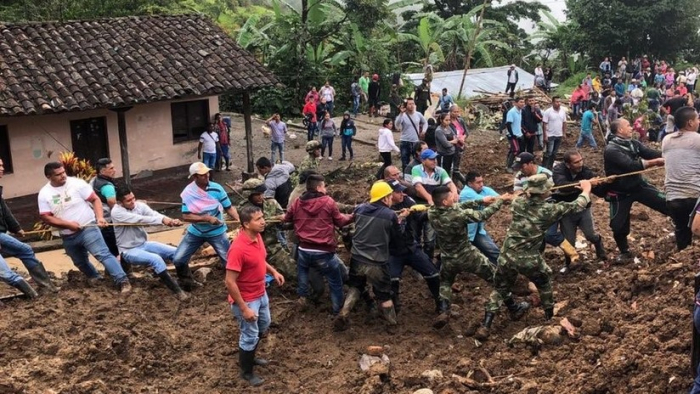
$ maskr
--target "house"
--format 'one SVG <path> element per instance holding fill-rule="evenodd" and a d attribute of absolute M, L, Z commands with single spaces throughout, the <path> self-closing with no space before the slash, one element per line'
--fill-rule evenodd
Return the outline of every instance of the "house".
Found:
<path fill-rule="evenodd" d="M 142 170 L 158 170 L 191 163 L 196 154 L 198 137 L 219 108 L 218 95 L 229 92 L 243 95 L 247 134 L 250 139 L 250 91 L 277 84 L 277 79 L 248 53 L 242 49 L 222 30 L 204 16 L 198 15 L 132 17 L 58 23 L 0 24 L 0 155 L 5 165 L 5 175 L 2 181 L 7 198 L 37 193 L 46 180 L 43 174 L 44 163 L 56 160 L 60 151 L 74 151 L 78 157 L 90 159 L 93 163 L 100 157 L 111 157 L 125 178 Z"/>
<path fill-rule="evenodd" d="M 467 99 L 485 93 L 483 92 L 493 93 L 504 92 L 506 87 L 508 66 L 474 69 L 468 70 L 464 84 L 462 96 Z M 449 93 L 453 98 L 457 98 L 464 73 L 464 70 L 456 70 L 454 71 L 443 71 L 433 73 L 433 79 L 431 85 L 431 92 L 435 94 L 441 94 L 442 88 L 447 88 Z M 516 66 L 519 78 L 516 89 L 528 89 L 534 87 L 534 75 Z M 424 73 L 407 74 L 407 77 L 417 86 L 421 84 L 424 77 Z"/>

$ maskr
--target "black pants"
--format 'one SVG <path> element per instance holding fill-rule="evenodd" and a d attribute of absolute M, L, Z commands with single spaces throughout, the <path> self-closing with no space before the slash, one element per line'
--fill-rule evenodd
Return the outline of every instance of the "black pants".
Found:
<path fill-rule="evenodd" d="M 627 237 L 630 232 L 630 211 L 634 202 L 638 202 L 665 215 L 669 215 L 664 194 L 651 185 L 644 184 L 639 187 L 631 194 L 620 194 L 613 196 L 608 196 L 610 207 L 610 226 L 615 240 L 619 250 L 623 253 L 629 252 L 629 247 Z"/>
<path fill-rule="evenodd" d="M 454 157 L 454 154 L 450 155 L 440 155 L 438 158 L 438 165 L 444 169 L 451 178 L 452 174 L 452 170 Z"/>
<path fill-rule="evenodd" d="M 510 89 L 511 98 L 514 95 L 517 82 L 515 83 L 510 83 L 510 82 L 506 84 L 508 85 L 507 86 L 505 91 L 506 95 L 509 91 Z"/>
<path fill-rule="evenodd" d="M 510 148 L 507 157 L 506 164 L 506 168 L 511 168 L 514 162 L 516 156 L 524 151 L 524 137 L 510 137 L 509 135 L 508 139 Z"/>
<path fill-rule="evenodd" d="M 391 152 L 380 152 L 380 156 L 382 157 L 383 163 L 382 168 L 381 166 L 375 177 L 379 180 L 384 179 L 384 171 L 387 167 L 392 165 L 392 163 Z"/>
<path fill-rule="evenodd" d="M 533 136 L 524 135 L 524 139 L 525 143 L 524 151 L 534 154 L 534 150 L 537 139 L 537 135 L 531 135 Z"/>
<path fill-rule="evenodd" d="M 105 242 L 111 254 L 115 256 L 119 256 L 119 251 L 117 245 L 115 234 L 113 226 L 108 226 L 100 229 Z"/>
<path fill-rule="evenodd" d="M 675 237 L 678 250 L 683 250 L 691 244 L 692 240 L 692 233 L 689 224 L 689 218 L 695 206 L 696 199 L 692 198 L 686 199 L 679 199 L 668 201 L 666 202 L 670 217 L 673 221 L 675 228 Z"/>

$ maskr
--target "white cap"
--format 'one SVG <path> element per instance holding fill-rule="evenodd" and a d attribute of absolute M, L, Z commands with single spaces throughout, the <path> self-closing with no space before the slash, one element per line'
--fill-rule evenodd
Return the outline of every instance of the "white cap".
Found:
<path fill-rule="evenodd" d="M 201 175 L 208 173 L 212 170 L 203 163 L 201 162 L 194 162 L 189 168 L 189 177 L 191 177 L 196 174 Z"/>

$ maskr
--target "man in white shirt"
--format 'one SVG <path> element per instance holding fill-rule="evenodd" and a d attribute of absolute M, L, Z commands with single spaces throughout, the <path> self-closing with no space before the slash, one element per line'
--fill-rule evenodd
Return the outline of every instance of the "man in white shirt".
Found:
<path fill-rule="evenodd" d="M 110 252 L 103 238 L 99 228 L 108 225 L 103 216 L 102 204 L 92 188 L 84 181 L 78 178 L 68 177 L 62 164 L 58 162 L 52 162 L 45 165 L 44 170 L 45 176 L 49 181 L 40 191 L 38 195 L 38 203 L 41 220 L 48 225 L 58 228 L 66 253 L 72 260 L 75 266 L 88 277 L 89 283 L 95 283 L 103 278 L 88 259 L 88 252 L 94 256 L 104 267 L 122 293 L 130 292 L 131 288 L 128 278 L 117 260 Z"/>
<path fill-rule="evenodd" d="M 114 223 L 121 223 L 130 224 L 130 226 L 115 226 L 116 241 L 123 260 L 132 265 L 144 265 L 152 268 L 155 274 L 175 295 L 179 300 L 183 301 L 190 298 L 168 273 L 165 261 L 172 261 L 176 251 L 176 247 L 157 242 L 148 241 L 147 233 L 143 226 L 154 225 L 162 225 L 176 227 L 184 224 L 179 220 L 170 218 L 152 210 L 146 203 L 137 201 L 131 189 L 125 185 L 121 185 L 116 188 L 116 203 L 111 210 L 111 216 Z"/>
<path fill-rule="evenodd" d="M 200 135 L 198 149 L 198 157 L 209 169 L 216 169 L 216 157 L 217 153 L 220 149 L 219 142 L 219 138 L 217 132 L 217 127 L 214 122 L 210 122 L 208 131 L 206 131 Z"/>
<path fill-rule="evenodd" d="M 567 111 L 561 107 L 560 101 L 560 97 L 554 96 L 552 99 L 552 107 L 546 110 L 543 115 L 543 139 L 546 145 L 546 151 L 543 159 L 545 167 L 551 170 L 562 141 L 562 138 L 566 136 L 566 129 Z"/>

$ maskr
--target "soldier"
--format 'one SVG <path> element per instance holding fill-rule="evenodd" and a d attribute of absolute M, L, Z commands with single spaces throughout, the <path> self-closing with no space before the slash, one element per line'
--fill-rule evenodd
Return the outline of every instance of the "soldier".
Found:
<path fill-rule="evenodd" d="M 507 194 L 496 197 L 488 196 L 480 200 L 471 201 L 460 203 L 455 203 L 451 190 L 443 185 L 433 190 L 432 194 L 434 205 L 428 211 L 428 217 L 431 225 L 437 234 L 437 241 L 441 251 L 442 265 L 440 276 L 440 293 L 441 299 L 438 307 L 440 314 L 434 322 L 433 327 L 439 329 L 443 327 L 448 323 L 450 312 L 450 304 L 452 296 L 452 285 L 457 275 L 463 272 L 467 272 L 476 275 L 492 284 L 498 269 L 477 249 L 469 241 L 467 229 L 468 223 L 485 221 L 500 209 L 505 201 L 512 201 L 512 195 Z M 478 210 L 482 204 L 489 206 L 482 210 Z M 521 308 L 514 304 L 511 308 Z"/>
<path fill-rule="evenodd" d="M 528 152 L 523 152 L 517 156 L 513 165 L 513 169 L 517 170 L 514 179 L 514 191 L 521 191 L 526 185 L 529 177 L 539 174 L 544 174 L 548 177 L 552 178 L 552 172 L 546 168 L 535 164 L 535 156 Z M 547 232 L 545 242 L 553 246 L 558 246 L 564 252 L 566 265 L 575 264 L 579 261 L 579 256 L 571 243 L 565 238 L 563 234 L 558 231 L 559 223 L 554 222 Z"/>
<path fill-rule="evenodd" d="M 513 218 L 506 235 L 499 259 L 499 274 L 494 282 L 499 298 L 491 300 L 492 304 L 500 305 L 501 298 L 506 305 L 513 304 L 511 290 L 519 274 L 523 275 L 535 284 L 538 290 L 545 316 L 545 320 L 550 320 L 553 316 L 553 310 L 554 304 L 551 279 L 552 270 L 545 262 L 540 251 L 546 230 L 568 213 L 579 212 L 585 209 L 590 201 L 591 182 L 587 180 L 580 180 L 581 194 L 572 202 L 549 203 L 546 201 L 554 184 L 552 180 L 543 173 L 529 177 L 524 189 L 525 197 L 514 200 L 511 209 Z M 494 312 L 487 312 L 478 334 L 488 335 L 494 316 Z M 511 317 L 514 321 L 516 317 L 511 313 Z"/>
<path fill-rule="evenodd" d="M 242 188 L 245 196 L 247 193 L 247 200 L 242 201 L 238 208 L 238 212 L 247 206 L 254 205 L 262 210 L 266 224 L 265 228 L 261 234 L 267 255 L 267 262 L 278 270 L 288 280 L 295 280 L 297 276 L 297 272 L 296 265 L 289 254 L 281 245 L 276 234 L 278 225 L 272 223 L 281 221 L 284 216 L 284 211 L 278 202 L 273 198 L 265 198 L 264 195 L 266 188 L 263 180 L 258 178 L 252 178 L 245 181 Z"/>
<path fill-rule="evenodd" d="M 308 156 L 304 158 L 294 174 L 291 176 L 292 187 L 295 188 L 300 184 L 299 178 L 302 172 L 309 170 L 318 170 L 321 154 L 321 144 L 318 140 L 313 140 L 306 143 L 305 149 L 308 154 Z M 303 193 L 303 187 L 299 194 Z M 290 199 L 289 204 L 292 203 L 290 194 Z"/>

